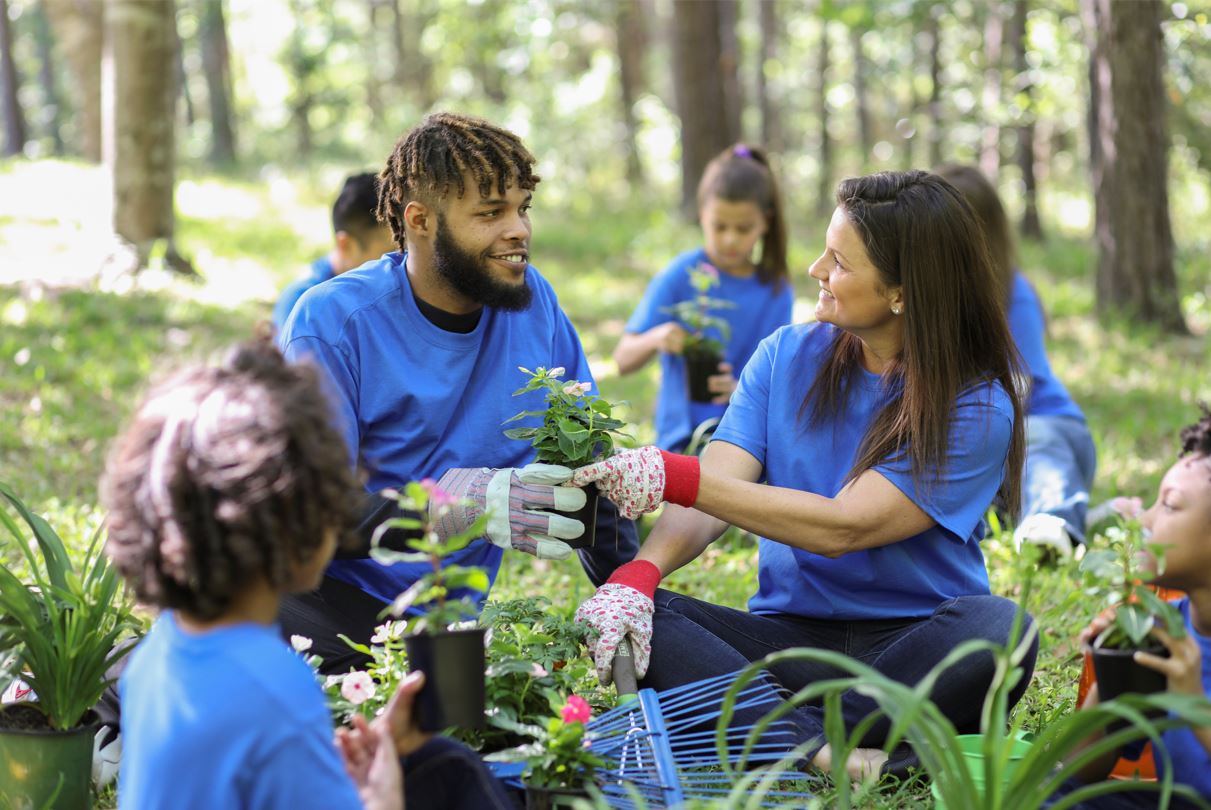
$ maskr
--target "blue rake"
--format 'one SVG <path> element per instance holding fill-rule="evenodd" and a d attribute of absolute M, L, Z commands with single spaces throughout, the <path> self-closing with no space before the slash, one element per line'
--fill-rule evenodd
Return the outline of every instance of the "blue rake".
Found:
<path fill-rule="evenodd" d="M 767 788 L 760 806 L 769 807 L 794 802 L 799 805 L 812 794 L 803 791 L 809 778 L 801 771 L 784 770 L 797 764 L 795 727 L 783 718 L 771 723 L 744 757 L 747 738 L 755 725 L 734 723 L 736 718 L 760 718 L 783 702 L 786 694 L 765 672 L 745 685 L 735 697 L 733 722 L 727 730 L 725 750 L 720 754 L 715 729 L 722 712 L 725 695 L 735 682 L 737 673 L 711 678 L 661 692 L 636 688 L 629 646 L 624 641 L 615 657 L 614 679 L 624 703 L 588 723 L 594 752 L 607 763 L 596 774 L 595 781 L 612 808 L 677 808 L 688 801 L 725 798 L 734 792 L 741 779 L 749 779 L 746 796 L 760 783 Z"/>

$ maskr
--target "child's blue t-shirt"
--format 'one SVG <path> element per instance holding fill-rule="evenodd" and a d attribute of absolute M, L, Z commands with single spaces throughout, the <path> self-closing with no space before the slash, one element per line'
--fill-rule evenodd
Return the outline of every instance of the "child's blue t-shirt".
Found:
<path fill-rule="evenodd" d="M 179 627 L 172 612 L 165 612 L 132 654 L 119 685 L 122 714 L 122 752 L 118 785 L 118 805 L 125 810 L 188 810 L 239 809 L 359 808 L 363 806 L 334 745 L 332 719 L 313 671 L 282 640 L 275 627 L 248 623 L 224 627 L 200 634 L 188 634 Z"/>
<path fill-rule="evenodd" d="M 1044 313 L 1036 292 L 1022 273 L 1014 272 L 1007 315 L 1011 333 L 1031 378 L 1031 390 L 1025 413 L 1031 416 L 1063 416 L 1085 421 L 1084 415 L 1063 384 L 1053 373 L 1046 353 L 1045 340 L 1046 331 Z"/>
<path fill-rule="evenodd" d="M 512 396 L 528 379 L 518 368 L 565 368 L 563 378 L 593 382 L 588 362 L 573 326 L 559 306 L 554 291 L 532 265 L 526 273 L 534 298 L 528 310 L 513 312 L 485 308 L 474 331 L 464 334 L 446 331 L 431 323 L 420 311 L 411 291 L 403 254 L 396 251 L 309 290 L 299 302 L 278 341 L 290 361 L 313 360 L 322 370 L 346 444 L 367 478 L 364 485 L 371 493 L 426 478 L 439 479 L 449 468 L 525 466 L 536 455 L 528 442 L 506 438 L 503 429 L 540 424 L 534 418 L 503 424 L 519 411 L 545 409 L 542 391 Z M 371 559 L 333 560 L 327 574 L 388 603 L 429 569 L 425 564 L 401 563 L 386 567 Z M 475 542 L 447 558 L 447 564 L 484 567 L 493 582 L 500 566 L 502 550 L 488 541 Z"/>
<path fill-rule="evenodd" d="M 272 321 L 275 328 L 279 333 L 283 330 L 287 320 L 297 302 L 306 291 L 323 282 L 334 277 L 334 270 L 327 255 L 314 261 L 311 266 L 310 275 L 305 278 L 297 280 L 286 287 L 275 304 L 272 315 Z"/>
<path fill-rule="evenodd" d="M 731 328 L 730 338 L 726 341 L 725 360 L 732 365 L 734 375 L 738 378 L 761 340 L 792 321 L 793 291 L 788 281 L 778 286 L 762 283 L 755 274 L 742 278 L 719 272 L 720 284 L 708 293 L 710 297 L 733 302 L 735 307 L 712 309 L 711 314 L 727 321 Z M 656 444 L 665 450 L 678 450 L 685 446 L 696 426 L 707 419 L 721 417 L 726 409 L 725 405 L 691 402 L 686 379 L 686 364 L 683 356 L 661 352 L 659 356 L 661 379 L 655 414 Z M 690 282 L 690 271 L 709 259 L 704 249 L 700 248 L 679 255 L 651 281 L 643 297 L 626 325 L 626 332 L 641 333 L 666 322 L 677 320 L 666 308 L 694 298 L 697 294 Z M 719 331 L 711 327 L 706 334 L 719 339 Z"/>
<path fill-rule="evenodd" d="M 990 593 L 987 572 L 979 543 L 984 533 L 984 515 L 1002 482 L 1013 425 L 1012 402 L 998 383 L 976 385 L 959 396 L 950 429 L 948 455 L 941 476 L 934 482 L 928 474 L 920 489 L 913 483 L 910 460 L 884 460 L 874 468 L 937 522 L 922 533 L 885 546 L 829 558 L 763 538 L 759 542 L 759 588 L 748 607 L 756 614 L 788 614 L 812 618 L 851 620 L 925 617 L 945 600 L 964 595 Z M 819 323 L 784 327 L 762 342 L 750 361 L 714 439 L 739 446 L 763 464 L 766 483 L 832 497 L 842 488 L 866 431 L 888 398 L 882 378 L 861 368 L 852 380 L 838 416 L 822 424 L 809 424 L 798 412 L 839 331 L 834 326 Z"/>

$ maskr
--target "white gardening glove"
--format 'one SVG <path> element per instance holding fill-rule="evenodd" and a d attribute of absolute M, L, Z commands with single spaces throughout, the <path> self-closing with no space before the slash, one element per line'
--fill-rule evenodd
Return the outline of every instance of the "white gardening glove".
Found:
<path fill-rule="evenodd" d="M 600 494 L 614 503 L 623 517 L 633 519 L 655 510 L 664 501 L 688 507 L 692 507 L 697 498 L 699 479 L 698 457 L 672 454 L 653 446 L 647 446 L 637 449 L 620 452 L 602 461 L 577 469 L 570 480 L 578 487 L 596 482 Z"/>
<path fill-rule="evenodd" d="M 633 653 L 636 676 L 641 679 L 646 673 L 650 659 L 654 609 L 653 596 L 661 578 L 660 570 L 653 563 L 643 560 L 636 560 L 620 566 L 593 596 L 580 605 L 575 614 L 575 622 L 586 626 L 590 632 L 590 650 L 601 685 L 609 685 L 612 680 L 612 665 L 618 645 L 624 637 L 629 637 Z"/>
<path fill-rule="evenodd" d="M 581 489 L 568 484 L 573 472 L 567 467 L 545 464 L 531 464 L 519 469 L 455 468 L 447 471 L 438 482 L 438 486 L 458 502 L 440 510 L 431 502 L 430 509 L 438 536 L 444 538 L 465 530 L 486 511 L 490 513 L 486 535 L 493 544 L 504 549 L 515 549 L 542 559 L 565 560 L 572 552 L 572 547 L 556 538 L 574 539 L 586 531 L 583 522 L 547 510 L 574 511 L 586 505 L 586 495 Z"/>

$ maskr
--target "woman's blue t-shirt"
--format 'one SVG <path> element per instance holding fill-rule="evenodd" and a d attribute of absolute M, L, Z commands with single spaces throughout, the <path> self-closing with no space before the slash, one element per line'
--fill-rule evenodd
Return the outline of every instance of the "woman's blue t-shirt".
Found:
<path fill-rule="evenodd" d="M 732 365 L 734 374 L 738 377 L 761 340 L 792 321 L 793 290 L 787 281 L 778 286 L 762 283 L 756 276 L 738 277 L 719 272 L 720 284 L 709 292 L 710 297 L 732 302 L 735 307 L 714 309 L 711 314 L 727 321 L 731 328 L 730 339 L 726 341 L 725 360 Z M 665 450 L 678 450 L 685 446 L 696 426 L 707 419 L 721 417 L 727 406 L 690 401 L 686 378 L 686 366 L 683 356 L 660 352 L 661 381 L 655 414 L 656 444 Z M 651 281 L 642 299 L 626 325 L 626 332 L 641 333 L 666 322 L 677 320 L 666 308 L 694 298 L 697 294 L 690 282 L 690 271 L 709 260 L 704 249 L 700 248 L 679 255 Z M 713 327 L 706 332 L 710 337 L 721 338 Z"/>
<path fill-rule="evenodd" d="M 989 593 L 988 577 L 979 543 L 984 534 L 984 515 L 1001 484 L 1013 426 L 1012 402 L 998 383 L 976 385 L 959 396 L 951 424 L 946 464 L 937 481 L 925 480 L 919 489 L 912 479 L 909 459 L 885 460 L 874 468 L 938 523 L 922 533 L 888 545 L 829 558 L 763 538 L 759 542 L 759 590 L 749 603 L 752 613 L 848 620 L 925 617 L 951 597 Z M 852 381 L 838 417 L 823 423 L 810 424 L 799 416 L 800 407 L 839 331 L 827 323 L 786 326 L 762 342 L 748 364 L 714 439 L 742 447 L 763 465 L 766 483 L 834 498 L 845 483 L 866 431 L 888 398 L 881 376 L 860 370 Z"/>
<path fill-rule="evenodd" d="M 1042 306 L 1034 289 L 1022 273 L 1014 272 L 1007 315 L 1011 333 L 1031 378 L 1031 390 L 1025 413 L 1030 416 L 1063 416 L 1085 421 L 1083 413 L 1063 384 L 1054 374 L 1050 366 L 1045 347 L 1045 321 Z"/>
<path fill-rule="evenodd" d="M 118 785 L 118 805 L 125 810 L 212 810 L 216 808 L 362 808 L 362 804 L 334 745 L 332 719 L 313 671 L 282 640 L 275 627 L 243 623 L 195 635 L 181 631 L 172 612 L 164 612 L 133 653 L 119 683 L 122 712 L 122 752 Z"/>

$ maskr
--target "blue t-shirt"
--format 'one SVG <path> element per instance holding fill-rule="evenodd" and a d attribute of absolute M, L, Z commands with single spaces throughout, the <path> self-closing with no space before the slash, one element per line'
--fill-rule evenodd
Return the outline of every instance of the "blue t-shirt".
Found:
<path fill-rule="evenodd" d="M 983 517 L 1002 482 L 1013 423 L 1012 404 L 1000 384 L 981 384 L 960 395 L 951 425 L 946 465 L 938 481 L 927 475 L 920 490 L 913 483 L 909 459 L 885 460 L 874 468 L 938 523 L 922 533 L 882 547 L 854 552 L 832 559 L 763 538 L 759 541 L 759 589 L 748 605 L 753 613 L 849 620 L 927 617 L 941 602 L 957 596 L 989 593 L 989 582 L 979 542 L 984 534 Z M 831 325 L 819 323 L 784 327 L 762 342 L 747 366 L 715 437 L 744 449 L 764 465 L 765 483 L 833 497 L 841 490 L 866 430 L 889 397 L 881 376 L 860 369 L 853 379 L 837 420 L 811 425 L 799 417 L 800 407 L 839 331 Z"/>
<path fill-rule="evenodd" d="M 780 327 L 792 322 L 793 290 L 787 281 L 778 288 L 761 282 L 756 275 L 742 278 L 719 272 L 720 284 L 709 292 L 710 297 L 733 302 L 735 307 L 712 310 L 711 314 L 727 321 L 731 328 L 730 340 L 726 341 L 725 360 L 732 365 L 734 375 L 738 377 L 760 342 Z M 706 419 L 722 417 L 726 405 L 690 402 L 686 378 L 686 363 L 682 356 L 661 352 L 659 357 L 662 377 L 655 414 L 656 444 L 665 450 L 678 450 L 686 444 L 696 426 Z M 642 333 L 656 326 L 677 319 L 665 309 L 697 295 L 690 282 L 690 270 L 709 260 L 704 249 L 700 248 L 682 254 L 651 281 L 642 299 L 626 325 L 626 332 Z M 718 329 L 707 329 L 708 336 L 719 338 Z"/>
<path fill-rule="evenodd" d="M 118 785 L 120 806 L 125 810 L 188 810 L 239 809 L 359 808 L 363 807 L 334 745 L 332 719 L 313 671 L 281 639 L 275 627 L 247 623 L 190 635 L 179 628 L 172 612 L 164 612 L 133 653 L 119 683 L 122 712 L 122 752 Z"/>
<path fill-rule="evenodd" d="M 311 266 L 311 271 L 308 277 L 293 282 L 284 289 L 273 309 L 272 319 L 275 329 L 280 333 L 283 329 L 294 307 L 304 293 L 308 290 L 324 281 L 334 277 L 334 270 L 327 255 L 314 261 Z"/>
<path fill-rule="evenodd" d="M 545 409 L 542 392 L 511 396 L 527 380 L 518 368 L 566 368 L 563 378 L 592 382 L 588 363 L 575 330 L 559 306 L 552 288 L 532 265 L 527 271 L 527 283 L 533 291 L 533 302 L 526 311 L 508 312 L 486 307 L 474 331 L 464 334 L 444 331 L 425 318 L 414 300 L 404 263 L 406 254 L 395 252 L 343 274 L 305 293 L 279 339 L 286 356 L 294 362 L 311 357 L 323 371 L 346 443 L 368 477 L 365 485 L 371 493 L 428 477 L 437 479 L 450 468 L 523 466 L 535 458 L 529 443 L 504 437 L 504 428 L 539 425 L 535 418 L 504 425 L 517 411 Z M 371 559 L 335 560 L 326 573 L 389 603 L 429 568 L 424 564 L 400 563 L 387 567 Z M 494 582 L 503 550 L 486 541 L 473 543 L 447 558 L 447 564 L 484 567 Z"/>
<path fill-rule="evenodd" d="M 1083 414 L 1062 383 L 1052 372 L 1046 352 L 1044 313 L 1036 292 L 1022 273 L 1014 272 L 1007 315 L 1011 332 L 1031 378 L 1031 391 L 1025 412 L 1031 416 L 1063 416 L 1085 421 Z"/>

